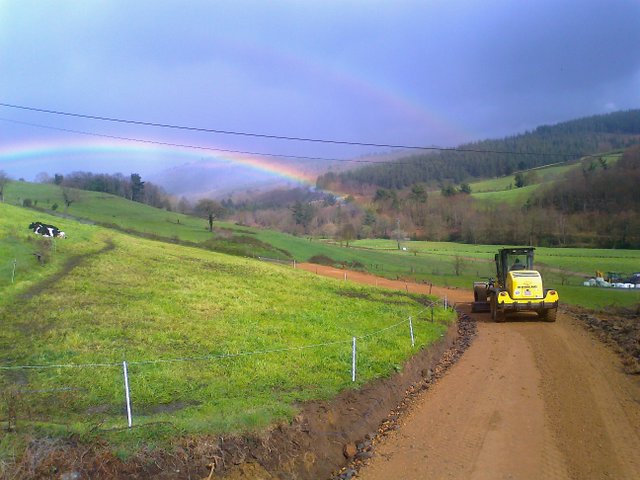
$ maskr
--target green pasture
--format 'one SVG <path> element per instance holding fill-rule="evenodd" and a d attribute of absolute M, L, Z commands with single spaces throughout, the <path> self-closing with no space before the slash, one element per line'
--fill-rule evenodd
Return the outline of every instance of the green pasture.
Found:
<path fill-rule="evenodd" d="M 482 180 L 470 183 L 472 194 L 474 198 L 489 204 L 498 204 L 503 203 L 520 205 L 524 204 L 541 185 L 548 184 L 560 179 L 568 172 L 575 170 L 579 171 L 582 165 L 581 161 L 573 161 L 571 162 L 536 168 L 521 172 L 526 175 L 533 175 L 533 180 L 531 184 L 520 188 L 515 188 L 515 184 L 514 174 L 507 176 Z M 619 152 L 613 152 L 603 156 L 608 165 L 613 165 L 619 158 Z"/>
<path fill-rule="evenodd" d="M 472 192 L 471 195 L 476 199 L 489 204 L 502 204 L 504 203 L 514 205 L 524 205 L 531 196 L 539 187 L 539 185 L 535 184 L 522 187 L 496 191 L 478 192 L 480 193 Z"/>
<path fill-rule="evenodd" d="M 536 247 L 536 265 L 543 275 L 546 284 L 559 290 L 562 302 L 592 308 L 604 308 L 608 306 L 631 306 L 640 304 L 640 291 L 595 288 L 582 286 L 585 280 L 594 276 L 596 271 L 613 271 L 628 274 L 640 271 L 640 250 L 587 249 L 583 248 L 558 248 Z M 464 288 L 470 288 L 472 282 L 484 278 L 495 276 L 494 255 L 503 245 L 474 245 L 444 242 L 405 241 L 400 244 L 408 250 L 398 250 L 396 240 L 367 240 L 353 241 L 354 248 L 361 248 L 411 260 L 424 271 L 444 272 L 444 275 L 434 275 L 424 280 Z M 459 263 L 460 275 L 453 275 L 455 262 Z"/>
<path fill-rule="evenodd" d="M 207 240 L 212 235 L 208 232 L 206 221 L 190 216 L 155 208 L 119 197 L 105 193 L 77 190 L 78 200 L 70 205 L 66 212 L 61 187 L 50 184 L 38 184 L 14 181 L 9 183 L 5 188 L 5 203 L 22 206 L 25 199 L 30 199 L 35 209 L 47 210 L 56 215 L 67 215 L 72 218 L 114 227 L 124 230 L 134 230 L 139 233 L 150 234 L 170 239 L 177 238 L 187 241 L 197 242 Z M 53 204 L 57 204 L 57 210 L 52 210 Z M 33 216 L 37 217 L 38 213 L 34 212 Z"/>
<path fill-rule="evenodd" d="M 257 240 L 255 234 L 256 230 L 238 227 L 232 224 L 220 223 L 213 233 L 209 232 L 207 220 L 160 209 L 105 193 L 77 190 L 79 198 L 65 211 L 61 188 L 55 185 L 23 182 L 10 182 L 5 189 L 5 203 L 22 206 L 25 199 L 30 199 L 33 206 L 30 221 L 41 219 L 42 214 L 38 210 L 47 212 L 58 217 L 73 219 L 86 223 L 91 223 L 151 238 L 198 245 L 208 249 L 241 256 L 264 256 L 283 259 L 288 258 L 287 253 L 273 248 L 268 244 Z M 55 219 L 55 226 L 59 225 L 62 221 Z M 73 229 L 66 233 L 73 236 Z M 52 211 L 53 205 L 57 205 L 56 209 Z"/>
<path fill-rule="evenodd" d="M 57 242 L 49 263 L 42 265 L 29 257 L 33 234 L 21 226 L 34 215 L 30 210 L 0 204 L 0 250 L 3 258 L 21 257 L 26 263 L 16 283 L 2 283 L 0 346 L 0 421 L 8 422 L 10 414 L 17 426 L 16 441 L 23 435 L 78 435 L 90 439 L 93 435 L 119 443 L 163 441 L 179 434 L 237 432 L 260 429 L 280 419 L 290 418 L 301 401 L 330 398 L 340 391 L 395 372 L 409 356 L 442 336 L 455 314 L 436 307 L 433 323 L 426 297 L 371 288 L 325 278 L 283 266 L 220 254 L 199 248 L 154 241 L 64 219 L 55 220 L 74 235 Z M 143 427 L 126 433 L 122 362 L 128 361 L 134 425 Z M 357 382 L 351 382 L 351 337 L 358 336 Z M 413 316 L 416 346 L 411 347 L 407 318 Z"/>
<path fill-rule="evenodd" d="M 579 167 L 579 162 L 559 164 L 525 171 L 524 174 L 535 172 L 535 180 L 534 185 L 538 184 L 547 183 L 556 180 L 569 171 Z M 503 191 L 512 189 L 516 190 L 514 183 L 514 175 L 507 176 L 478 181 L 470 183 L 473 193 L 494 192 Z"/>
<path fill-rule="evenodd" d="M 445 258 L 433 258 L 428 261 L 376 251 L 348 248 L 306 237 L 298 237 L 274 231 L 239 226 L 228 222 L 216 222 L 213 234 L 207 230 L 206 220 L 158 209 L 103 193 L 80 191 L 80 200 L 70 206 L 66 215 L 133 233 L 174 242 L 182 242 L 240 256 L 273 258 L 281 260 L 292 259 L 299 261 L 307 261 L 315 256 L 323 256 L 332 259 L 336 266 L 365 270 L 389 278 L 411 278 L 443 285 L 465 286 L 454 273 L 449 261 Z M 6 188 L 7 203 L 20 204 L 24 198 L 30 198 L 37 208 L 50 209 L 55 202 L 62 206 L 62 196 L 60 188 L 54 185 L 11 182 Z M 41 212 L 34 210 L 29 219 L 45 218 Z M 66 232 L 71 238 L 74 234 L 74 228 L 66 228 Z M 63 220 L 55 219 L 51 223 L 64 226 Z M 63 207 L 59 207 L 56 212 L 60 213 Z"/>
<path fill-rule="evenodd" d="M 109 195 L 93 192 L 80 192 L 82 199 L 70 206 L 68 214 L 137 234 L 174 242 L 179 242 L 244 257 L 264 257 L 282 260 L 308 261 L 313 257 L 321 256 L 331 260 L 335 266 L 358 269 L 393 279 L 408 279 L 440 285 L 467 288 L 475 281 L 494 275 L 493 256 L 500 245 L 473 245 L 439 242 L 401 242 L 407 251 L 398 250 L 396 240 L 356 240 L 348 248 L 335 242 L 307 237 L 298 237 L 274 231 L 240 226 L 227 222 L 215 222 L 214 233 L 208 232 L 205 220 L 158 209 Z M 596 270 L 621 272 L 629 274 L 640 270 L 640 252 L 629 250 L 609 250 L 562 248 L 537 248 L 537 262 L 545 276 L 546 283 L 559 289 L 577 287 L 576 293 L 563 296 L 563 301 L 590 307 L 602 307 L 606 305 L 633 305 L 638 302 L 632 293 L 610 290 L 603 298 L 582 286 L 585 277 L 593 276 Z M 20 198 L 31 198 L 38 201 L 39 208 L 62 200 L 59 186 L 12 182 L 6 187 L 8 203 L 17 203 Z M 552 174 L 556 175 L 576 165 L 560 165 L 539 169 L 539 179 Z M 41 212 L 33 211 L 31 218 L 51 218 L 73 237 L 76 227 L 65 228 L 65 219 L 44 216 Z M 489 193 L 485 195 L 527 195 L 534 186 Z M 10 279 L 3 272 L 11 267 L 10 260 L 0 266 L 0 275 Z"/>
<path fill-rule="evenodd" d="M 71 258 L 77 258 L 95 253 L 105 246 L 105 232 L 92 226 L 79 224 L 74 221 L 54 217 L 46 214 L 38 213 L 37 219 L 46 223 L 54 223 L 63 230 L 73 230 L 74 242 L 67 239 L 47 239 L 33 234 L 28 227 L 34 217 L 30 211 L 0 203 L 0 308 L 14 296 L 28 291 L 64 268 Z M 41 261 L 37 260 L 40 255 Z"/>

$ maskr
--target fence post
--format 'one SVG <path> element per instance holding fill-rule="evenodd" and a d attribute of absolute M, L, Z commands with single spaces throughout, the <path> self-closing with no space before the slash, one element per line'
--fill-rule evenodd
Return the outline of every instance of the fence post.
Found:
<path fill-rule="evenodd" d="M 434 307 L 432 303 L 431 308 L 431 321 L 433 324 L 434 320 Z"/>
<path fill-rule="evenodd" d="M 347 278 L 347 273 L 345 270 L 344 275 L 344 279 L 346 282 Z"/>
<path fill-rule="evenodd" d="M 11 283 L 14 283 L 15 272 L 16 270 L 17 259 L 14 259 L 13 263 L 13 267 L 12 274 Z"/>
<path fill-rule="evenodd" d="M 352 382 L 355 382 L 356 378 L 356 336 L 352 337 Z"/>
<path fill-rule="evenodd" d="M 127 417 L 128 427 L 131 428 L 132 426 L 132 417 L 131 404 L 130 393 L 127 364 L 126 361 L 123 361 L 123 372 L 125 387 L 125 395 L 126 403 Z"/>
<path fill-rule="evenodd" d="M 444 301 L 444 309 L 446 310 L 448 307 L 448 300 L 446 295 L 445 294 Z"/>
<path fill-rule="evenodd" d="M 415 345 L 414 339 L 414 335 L 412 323 L 412 318 L 413 317 L 409 316 L 409 321 L 411 340 L 411 346 L 414 347 Z"/>

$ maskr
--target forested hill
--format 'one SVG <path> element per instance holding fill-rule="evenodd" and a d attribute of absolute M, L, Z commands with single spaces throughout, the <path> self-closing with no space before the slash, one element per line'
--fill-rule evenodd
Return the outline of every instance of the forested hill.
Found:
<path fill-rule="evenodd" d="M 509 175 L 513 172 L 576 159 L 584 155 L 620 149 L 640 142 L 640 109 L 588 117 L 552 125 L 540 126 L 534 131 L 498 140 L 488 140 L 461 145 L 456 151 L 444 151 L 411 156 L 393 162 L 373 165 L 337 174 L 331 172 L 318 177 L 318 186 L 325 189 L 338 180 L 343 186 L 366 184 L 398 189 L 417 183 L 438 184 L 444 182 L 460 183 L 471 178 L 493 177 Z"/>

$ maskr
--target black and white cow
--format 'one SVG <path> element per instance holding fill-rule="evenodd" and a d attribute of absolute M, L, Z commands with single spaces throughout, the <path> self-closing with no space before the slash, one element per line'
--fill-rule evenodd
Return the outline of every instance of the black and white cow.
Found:
<path fill-rule="evenodd" d="M 29 229 L 30 229 L 36 234 L 44 236 L 42 237 L 52 238 L 56 237 L 61 238 L 66 238 L 66 234 L 53 225 L 44 224 L 40 222 L 34 222 L 29 225 Z"/>

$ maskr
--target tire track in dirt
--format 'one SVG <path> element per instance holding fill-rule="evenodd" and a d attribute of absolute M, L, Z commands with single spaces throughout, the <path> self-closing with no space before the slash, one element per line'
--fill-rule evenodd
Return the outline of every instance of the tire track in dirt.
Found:
<path fill-rule="evenodd" d="M 367 480 L 448 478 L 493 479 L 638 479 L 640 473 L 640 378 L 624 374 L 620 359 L 567 315 L 560 313 L 556 323 L 539 322 L 536 315 L 511 316 L 503 325 L 489 322 L 488 314 L 473 314 L 478 322 L 478 334 L 471 346 L 443 378 L 421 396 L 399 421 L 400 427 L 377 446 L 375 454 L 357 474 L 357 478 Z M 357 272 L 348 272 L 348 280 L 427 294 L 430 286 L 384 280 Z M 469 313 L 471 292 L 433 287 L 432 293 L 456 301 L 463 312 Z M 344 278 L 344 270 L 306 264 L 305 269 L 337 278 Z"/>

